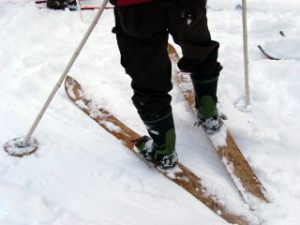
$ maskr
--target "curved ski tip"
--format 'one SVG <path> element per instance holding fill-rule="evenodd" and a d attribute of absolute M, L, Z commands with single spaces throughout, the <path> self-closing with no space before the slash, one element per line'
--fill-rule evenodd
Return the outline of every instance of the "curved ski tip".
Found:
<path fill-rule="evenodd" d="M 280 58 L 274 57 L 267 53 L 261 45 L 256 46 L 258 47 L 258 48 L 261 52 L 267 59 L 274 60 L 280 60 Z"/>
<path fill-rule="evenodd" d="M 82 95 L 81 85 L 72 77 L 71 76 L 67 76 L 65 79 L 65 90 L 69 98 L 73 100 L 74 101 L 76 101 L 80 99 Z"/>
<path fill-rule="evenodd" d="M 175 53 L 176 51 L 174 47 L 171 43 L 168 43 L 168 51 L 171 53 Z"/>
<path fill-rule="evenodd" d="M 68 75 L 65 79 L 65 86 L 79 86 L 80 88 L 80 85 L 73 77 L 69 76 Z"/>
<path fill-rule="evenodd" d="M 172 44 L 168 43 L 168 45 L 167 50 L 170 57 L 174 59 L 172 60 L 178 60 L 179 58 L 178 54 L 175 48 Z"/>

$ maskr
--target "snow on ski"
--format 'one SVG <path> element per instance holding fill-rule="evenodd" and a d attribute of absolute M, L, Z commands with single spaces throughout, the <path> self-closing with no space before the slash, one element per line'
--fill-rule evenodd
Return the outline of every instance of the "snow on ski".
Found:
<path fill-rule="evenodd" d="M 73 77 L 67 77 L 65 81 L 65 91 L 72 102 L 80 109 L 103 128 L 118 139 L 130 150 L 137 156 L 142 159 L 137 152 L 134 151 L 134 146 L 136 142 L 141 136 L 120 121 L 106 110 L 100 106 L 86 95 L 78 82 Z M 183 188 L 217 214 L 230 223 L 241 225 L 251 225 L 242 215 L 237 215 L 229 210 L 223 205 L 220 202 L 217 197 L 210 193 L 208 189 L 201 184 L 201 179 L 191 171 L 187 167 L 180 163 L 173 169 L 169 170 L 162 170 L 147 161 L 143 159 L 146 163 L 170 180 Z"/>
<path fill-rule="evenodd" d="M 228 129 L 223 125 L 222 129 L 218 133 L 211 135 L 207 135 L 212 144 L 216 150 L 218 155 L 232 179 L 234 183 L 241 195 L 245 202 L 251 206 L 251 205 L 259 200 L 265 202 L 269 202 L 264 188 L 247 161 L 241 152 Z M 174 73 L 176 83 L 179 87 L 184 96 L 188 103 L 192 108 L 195 113 L 194 102 L 194 94 L 190 78 L 187 73 L 185 73 L 178 71 L 175 75 Z M 176 64 L 179 59 L 178 55 L 175 49 L 170 43 L 168 47 L 169 56 L 172 62 Z"/>

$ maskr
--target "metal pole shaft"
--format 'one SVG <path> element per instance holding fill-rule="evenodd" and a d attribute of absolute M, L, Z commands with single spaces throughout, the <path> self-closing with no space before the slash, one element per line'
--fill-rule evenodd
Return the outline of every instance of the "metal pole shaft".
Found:
<path fill-rule="evenodd" d="M 54 97 L 64 80 L 80 53 L 83 47 L 87 41 L 89 37 L 97 23 L 103 12 L 107 3 L 108 3 L 108 0 L 103 0 L 102 4 L 97 13 L 91 24 L 80 43 L 67 65 L 60 78 L 48 97 L 37 117 L 33 123 L 24 140 L 24 143 L 27 144 L 32 135 L 39 123 L 47 109 Z"/>
<path fill-rule="evenodd" d="M 248 48 L 248 36 L 247 17 L 247 0 L 242 0 L 242 5 L 243 23 L 243 36 L 244 54 L 244 64 L 245 82 L 245 97 L 246 105 L 250 105 L 251 104 L 250 99 L 250 93 L 249 74 L 249 67 Z"/>
<path fill-rule="evenodd" d="M 83 14 L 82 13 L 80 0 L 76 0 L 77 7 L 81 21 L 83 21 Z"/>

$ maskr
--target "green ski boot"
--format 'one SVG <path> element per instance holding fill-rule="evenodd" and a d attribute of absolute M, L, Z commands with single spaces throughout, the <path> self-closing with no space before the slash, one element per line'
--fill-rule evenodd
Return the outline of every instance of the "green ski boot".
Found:
<path fill-rule="evenodd" d="M 175 140 L 176 138 L 172 113 L 169 113 L 168 115 L 157 120 L 153 121 L 144 121 L 148 131 L 150 137 L 144 135 L 136 144 L 137 149 L 140 154 L 147 160 L 158 166 L 162 169 L 168 169 L 173 168 L 177 165 L 178 161 L 177 154 L 175 150 Z"/>

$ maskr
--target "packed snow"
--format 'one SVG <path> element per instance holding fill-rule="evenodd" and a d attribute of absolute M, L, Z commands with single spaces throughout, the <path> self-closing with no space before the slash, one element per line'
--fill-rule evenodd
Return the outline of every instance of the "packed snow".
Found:
<path fill-rule="evenodd" d="M 242 200 L 209 141 L 198 127 L 194 127 L 195 118 L 177 87 L 172 90 L 174 114 L 177 134 L 177 149 L 180 161 L 201 177 L 204 185 L 235 213 L 243 215 L 250 221 L 267 225 L 298 225 L 300 221 L 299 209 L 300 205 L 300 143 L 299 139 L 300 121 L 299 37 L 300 29 L 299 0 L 248 0 L 250 74 L 251 78 L 251 112 L 244 112 L 243 50 L 241 1 L 208 0 L 208 16 L 212 37 L 220 42 L 220 61 L 224 67 L 220 80 L 219 90 L 220 110 L 230 118 L 226 123 L 248 161 L 265 187 L 272 203 L 251 205 L 251 210 Z M 61 88 L 34 134 L 39 143 L 39 149 L 32 155 L 21 158 L 10 157 L 4 150 L 0 150 L 0 225 L 136 225 L 229 224 L 182 189 L 146 165 L 111 135 L 74 106 Z M 26 135 L 39 110 L 57 81 L 97 11 L 83 11 L 83 22 L 77 12 L 38 9 L 32 0 L 0 0 L 0 146 L 14 138 Z M 112 10 L 108 9 L 104 13 L 88 42 L 69 74 L 78 80 L 89 95 L 98 103 L 140 134 L 145 135 L 146 131 L 131 102 L 130 79 L 119 64 L 120 58 L 114 35 L 110 32 L 114 22 Z M 272 61 L 265 58 L 256 46 L 260 44 L 281 55 L 284 60 Z M 281 30 L 286 37 L 278 35 Z"/>

